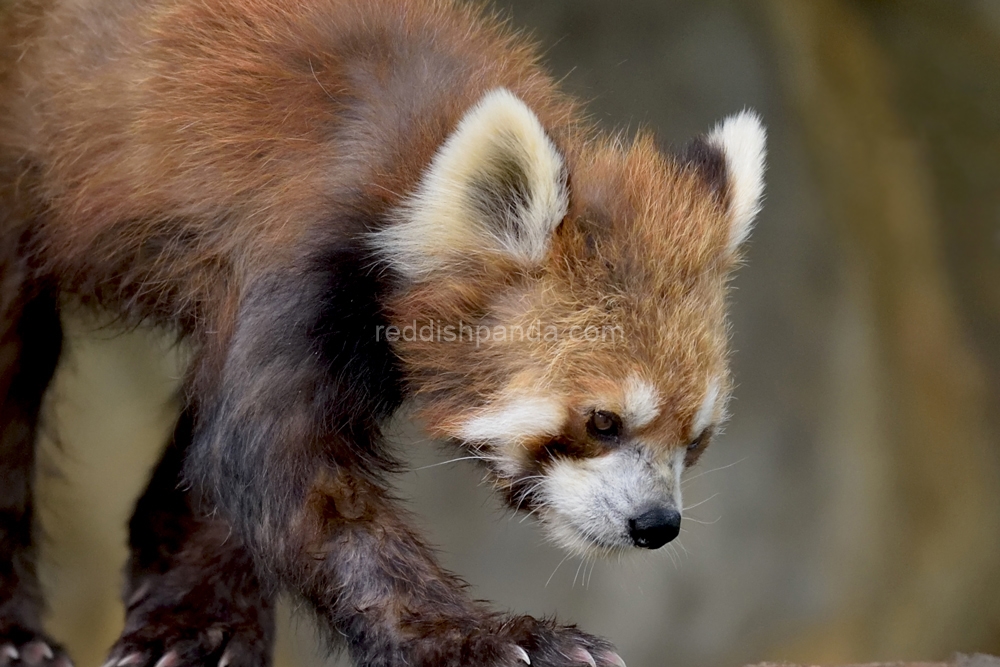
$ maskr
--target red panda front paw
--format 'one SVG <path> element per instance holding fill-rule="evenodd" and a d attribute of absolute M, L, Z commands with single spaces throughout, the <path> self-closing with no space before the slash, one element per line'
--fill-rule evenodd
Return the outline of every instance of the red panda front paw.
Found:
<path fill-rule="evenodd" d="M 209 579 L 181 596 L 160 581 L 160 587 L 147 583 L 141 586 L 129 604 L 124 631 L 112 649 L 105 667 L 270 667 L 273 640 L 272 613 L 269 602 L 248 592 L 235 590 L 216 579 Z"/>
<path fill-rule="evenodd" d="M 255 629 L 218 623 L 208 627 L 183 627 L 167 623 L 150 625 L 138 632 L 128 633 L 122 636 L 113 648 L 105 667 L 268 667 L 270 663 L 270 647 L 256 635 Z"/>
<path fill-rule="evenodd" d="M 417 641 L 416 656 L 410 651 L 407 660 L 407 664 L 417 664 L 423 667 L 467 667 L 471 665 L 486 667 L 609 667 L 625 667 L 625 663 L 607 641 L 580 631 L 574 626 L 563 626 L 550 619 L 539 620 L 529 616 L 502 617 L 498 622 L 459 637 L 448 630 L 437 630 Z"/>
<path fill-rule="evenodd" d="M 581 631 L 574 626 L 558 625 L 553 618 L 539 620 L 529 616 L 507 618 L 500 626 L 500 634 L 510 639 L 513 661 L 506 661 L 502 664 L 522 665 L 526 664 L 535 667 L 625 667 L 625 663 L 609 642 Z"/>
<path fill-rule="evenodd" d="M 41 633 L 18 626 L 7 626 L 0 618 L 0 667 L 72 667 L 73 663 L 57 643 L 53 642 Z"/>
<path fill-rule="evenodd" d="M 105 667 L 268 667 L 270 663 L 270 651 L 265 642 L 261 642 L 254 628 L 238 627 L 227 624 L 218 624 L 208 627 L 180 627 L 167 624 L 151 626 L 139 632 L 123 635 L 113 648 Z"/>

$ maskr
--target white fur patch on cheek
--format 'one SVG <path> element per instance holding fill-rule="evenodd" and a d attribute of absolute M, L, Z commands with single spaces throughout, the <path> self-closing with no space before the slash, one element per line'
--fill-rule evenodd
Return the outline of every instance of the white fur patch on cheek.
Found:
<path fill-rule="evenodd" d="M 717 409 L 720 396 L 720 383 L 718 379 L 713 379 L 709 384 L 701 405 L 698 410 L 693 419 L 691 431 L 689 435 L 691 439 L 697 438 L 702 432 L 716 421 Z"/>
<path fill-rule="evenodd" d="M 725 156 L 729 199 L 729 212 L 731 220 L 730 250 L 734 251 L 749 236 L 754 218 L 760 210 L 763 191 L 766 150 L 766 132 L 759 117 L 755 112 L 747 110 L 726 118 L 708 136 L 709 144 L 722 151 Z"/>
<path fill-rule="evenodd" d="M 630 428 L 639 429 L 651 423 L 659 414 L 661 401 L 659 392 L 655 386 L 637 375 L 633 374 L 627 380 L 625 384 L 624 405 L 624 417 Z"/>
<path fill-rule="evenodd" d="M 490 408 L 466 421 L 458 430 L 459 437 L 470 442 L 484 441 L 515 442 L 545 435 L 555 435 L 560 432 L 566 418 L 566 410 L 564 405 L 556 400 L 538 397 L 521 397 Z"/>

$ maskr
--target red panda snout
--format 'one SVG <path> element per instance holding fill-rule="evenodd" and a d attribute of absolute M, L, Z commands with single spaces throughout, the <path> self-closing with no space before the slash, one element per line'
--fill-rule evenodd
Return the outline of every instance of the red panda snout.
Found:
<path fill-rule="evenodd" d="M 671 465 L 659 466 L 652 460 L 652 451 L 641 443 L 629 443 L 598 457 L 589 459 L 559 459 L 546 468 L 539 483 L 539 506 L 535 509 L 550 538 L 561 547 L 578 554 L 620 552 L 633 547 L 659 548 L 677 536 L 683 509 L 679 472 L 683 467 L 683 455 L 679 452 L 673 455 Z"/>

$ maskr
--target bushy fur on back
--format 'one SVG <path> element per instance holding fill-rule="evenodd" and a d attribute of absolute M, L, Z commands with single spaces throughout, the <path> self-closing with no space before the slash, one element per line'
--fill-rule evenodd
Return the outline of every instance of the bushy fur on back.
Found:
<path fill-rule="evenodd" d="M 625 142 L 599 134 L 538 65 L 535 49 L 492 15 L 447 0 L 19 0 L 0 20 L 0 230 L 3 310 L 16 320 L 3 330 L 17 356 L 28 338 L 47 342 L 38 357 L 46 380 L 59 350 L 58 303 L 100 307 L 129 325 L 144 323 L 171 329 L 195 352 L 183 392 L 184 413 L 168 452 L 134 517 L 126 631 L 112 651 L 111 665 L 267 663 L 272 596 L 282 587 L 310 602 L 333 635 L 345 637 L 355 662 L 371 666 L 621 665 L 608 643 L 553 621 L 499 614 L 465 596 L 461 582 L 440 567 L 392 496 L 386 476 L 394 467 L 379 426 L 408 397 L 432 434 L 452 440 L 480 458 L 511 506 L 534 510 L 558 544 L 580 551 L 656 548 L 680 530 L 680 474 L 695 462 L 723 417 L 730 386 L 726 363 L 725 284 L 760 203 L 764 131 L 753 114 L 735 115 L 677 157 L 662 154 L 647 134 Z M 4 433 L 17 432 L 15 478 L 30 479 L 36 410 L 45 386 L 22 382 L 25 371 L 12 361 L 4 373 Z M 20 651 L 43 640 L 34 574 L 6 583 L 11 605 L 0 599 L 0 640 Z M 1 557 L 31 561 L 30 513 L 17 519 L 24 543 Z M 30 509 L 29 483 L 11 501 Z"/>

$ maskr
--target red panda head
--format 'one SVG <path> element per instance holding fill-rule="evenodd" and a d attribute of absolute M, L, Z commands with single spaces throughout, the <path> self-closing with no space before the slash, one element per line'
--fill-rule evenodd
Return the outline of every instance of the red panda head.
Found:
<path fill-rule="evenodd" d="M 645 135 L 628 145 L 605 139 L 553 141 L 533 112 L 516 96 L 502 88 L 488 94 L 468 112 L 431 162 L 418 188 L 397 212 L 395 223 L 376 233 L 375 246 L 404 282 L 390 309 L 393 325 L 386 333 L 402 360 L 422 415 L 433 434 L 459 441 L 485 463 L 510 505 L 535 512 L 558 543 L 575 551 L 614 551 L 633 546 L 657 548 L 677 536 L 683 509 L 680 482 L 683 471 L 695 463 L 724 418 L 730 383 L 727 367 L 726 283 L 757 212 L 762 191 L 764 130 L 754 113 L 737 114 L 694 142 L 682 157 L 664 156 Z"/>

